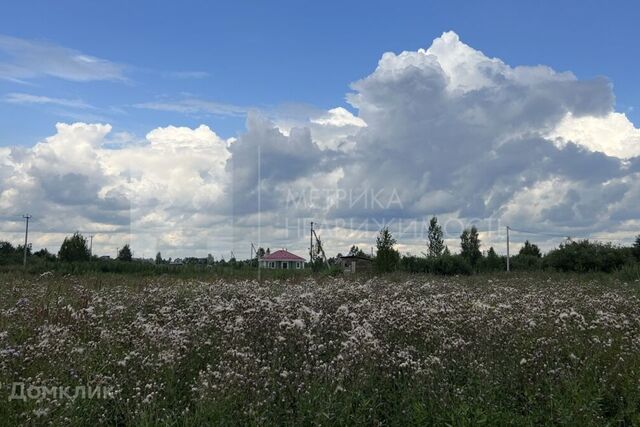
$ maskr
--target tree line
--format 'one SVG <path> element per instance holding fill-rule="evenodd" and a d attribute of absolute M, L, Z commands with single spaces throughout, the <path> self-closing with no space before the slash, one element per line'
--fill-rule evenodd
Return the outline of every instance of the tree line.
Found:
<path fill-rule="evenodd" d="M 145 259 L 135 258 L 129 243 L 119 248 L 115 260 L 107 256 L 99 257 L 92 254 L 88 239 L 79 232 L 75 232 L 72 236 L 66 236 L 57 253 L 51 253 L 45 247 L 33 253 L 31 245 L 27 245 L 27 263 L 31 270 L 53 269 L 68 272 L 88 272 L 95 271 L 125 273 L 145 272 L 149 271 L 164 272 L 174 271 L 178 265 L 193 269 L 200 267 L 213 267 L 228 268 L 232 270 L 258 266 L 257 259 L 270 253 L 270 248 L 258 248 L 256 258 L 243 261 L 231 256 L 228 260 L 223 257 L 217 260 L 210 254 L 205 258 L 189 257 L 173 259 L 171 258 L 165 259 L 159 251 L 153 259 Z M 24 245 L 13 246 L 10 242 L 0 240 L 0 266 L 17 266 L 23 264 Z"/>
<path fill-rule="evenodd" d="M 78 232 L 65 238 L 57 254 L 53 254 L 44 248 L 32 253 L 31 245 L 27 245 L 27 257 L 31 259 L 35 258 L 39 260 L 51 262 L 59 261 L 64 262 L 86 262 L 99 259 L 92 254 L 86 237 Z M 4 241 L 0 241 L 0 265 L 8 265 L 22 263 L 24 254 L 24 245 L 19 245 L 14 247 L 10 242 Z M 128 243 L 118 250 L 117 261 L 130 262 L 133 260 L 133 254 Z"/>
<path fill-rule="evenodd" d="M 449 275 L 461 274 L 465 275 L 482 272 L 506 271 L 507 257 L 498 255 L 492 246 L 485 253 L 481 249 L 481 242 L 477 228 L 473 226 L 463 230 L 460 236 L 460 251 L 456 255 L 450 252 L 445 242 L 442 228 L 435 216 L 431 218 L 427 232 L 426 251 L 422 256 L 406 255 L 402 256 L 395 248 L 396 242 L 388 228 L 383 228 L 376 239 L 377 255 L 373 261 L 377 272 L 384 273 L 398 270 L 413 273 L 427 273 Z M 607 243 L 585 240 L 567 240 L 544 255 L 537 245 L 527 240 L 516 255 L 509 258 L 510 270 L 517 271 L 552 270 L 567 272 L 613 272 L 627 267 L 640 268 L 640 234 L 630 248 Z"/>
<path fill-rule="evenodd" d="M 492 246 L 483 252 L 479 232 L 475 226 L 463 230 L 460 235 L 460 251 L 453 254 L 446 245 L 442 228 L 435 216 L 430 219 L 423 256 L 403 255 L 396 249 L 397 241 L 388 228 L 382 228 L 376 239 L 377 254 L 370 257 L 356 246 L 352 246 L 348 254 L 371 258 L 376 272 L 383 273 L 398 271 L 447 275 L 467 275 L 477 273 L 505 271 L 507 262 L 506 256 L 498 255 Z M 640 273 L 640 234 L 631 247 L 586 240 L 567 240 L 544 255 L 537 245 L 527 240 L 515 256 L 510 257 L 510 270 L 518 271 L 550 270 L 568 272 L 612 272 L 627 268 Z M 114 260 L 102 261 L 91 253 L 87 239 L 77 232 L 65 238 L 57 254 L 52 254 L 45 248 L 32 253 L 31 245 L 27 246 L 28 263 L 50 264 L 73 264 L 99 261 L 104 264 Z M 227 261 L 223 259 L 216 262 L 210 254 L 206 260 L 205 265 L 237 269 L 245 267 L 257 267 L 258 258 L 270 253 L 270 249 L 258 248 L 254 259 L 242 261 L 231 258 Z M 0 265 L 15 265 L 23 263 L 24 245 L 15 246 L 5 241 L 0 241 Z M 115 262 L 132 264 L 130 268 L 120 269 L 125 272 L 140 270 L 133 265 L 135 260 L 130 246 L 126 243 L 118 252 Z M 319 257 L 311 267 L 315 272 L 328 268 L 339 271 L 337 264 L 340 254 L 334 258 L 330 258 L 327 266 Z M 165 260 L 159 252 L 155 260 L 156 267 L 171 264 L 171 259 Z M 200 264 L 200 258 L 184 258 L 184 264 Z M 113 271 L 113 267 L 102 266 L 102 271 Z M 147 268 L 153 269 L 153 264 Z"/>

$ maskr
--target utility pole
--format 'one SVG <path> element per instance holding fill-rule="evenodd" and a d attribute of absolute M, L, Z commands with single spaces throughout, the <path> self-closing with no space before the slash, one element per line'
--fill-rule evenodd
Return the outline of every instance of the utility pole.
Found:
<path fill-rule="evenodd" d="M 28 233 L 29 221 L 32 216 L 28 214 L 24 215 L 23 216 L 23 217 L 26 221 L 25 235 L 24 250 L 23 261 L 23 265 L 26 269 L 27 256 L 28 240 Z"/>
<path fill-rule="evenodd" d="M 510 228 L 509 226 L 506 226 L 507 240 L 507 250 L 506 269 L 508 273 L 510 270 L 510 238 L 509 234 Z"/>
<path fill-rule="evenodd" d="M 314 232 L 313 227 L 314 223 L 315 222 L 311 221 L 310 228 L 310 262 L 312 265 L 313 261 L 313 236 Z"/>
<path fill-rule="evenodd" d="M 258 245 L 260 248 L 262 243 L 261 238 L 261 146 L 259 143 L 258 148 L 258 163 L 257 167 L 258 171 L 258 184 L 257 182 L 258 190 L 258 195 L 257 193 L 258 199 Z M 258 264 L 258 281 L 261 282 L 261 270 L 260 266 L 261 262 L 258 256 L 256 256 Z"/>

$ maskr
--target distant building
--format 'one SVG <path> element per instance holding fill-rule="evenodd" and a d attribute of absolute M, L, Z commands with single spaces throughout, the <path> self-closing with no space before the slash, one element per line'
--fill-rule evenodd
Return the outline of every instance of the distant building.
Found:
<path fill-rule="evenodd" d="M 185 264 L 206 265 L 208 262 L 208 258 L 187 257 L 186 257 L 183 261 L 184 265 Z"/>
<path fill-rule="evenodd" d="M 358 255 L 349 255 L 345 256 L 341 256 L 339 260 L 339 264 L 343 269 L 345 273 L 368 272 L 372 272 L 373 266 L 372 259 L 366 256 Z"/>
<path fill-rule="evenodd" d="M 260 260 L 260 268 L 271 269 L 300 269 L 304 268 L 305 259 L 285 250 L 278 250 L 272 253 L 264 255 Z"/>

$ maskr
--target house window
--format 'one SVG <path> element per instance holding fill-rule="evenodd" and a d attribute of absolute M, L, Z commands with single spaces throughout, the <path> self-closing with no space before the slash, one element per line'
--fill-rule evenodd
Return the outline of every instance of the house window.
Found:
<path fill-rule="evenodd" d="M 297 268 L 300 269 L 301 267 L 301 263 L 299 262 L 297 262 Z"/>
<path fill-rule="evenodd" d="M 270 264 L 270 268 L 275 268 L 275 262 L 271 262 Z"/>

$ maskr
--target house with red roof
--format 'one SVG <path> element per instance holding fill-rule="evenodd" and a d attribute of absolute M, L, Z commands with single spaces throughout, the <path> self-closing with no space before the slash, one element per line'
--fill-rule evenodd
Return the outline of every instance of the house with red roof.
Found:
<path fill-rule="evenodd" d="M 305 259 L 286 250 L 282 249 L 263 256 L 260 260 L 260 267 L 268 269 L 304 269 Z"/>

